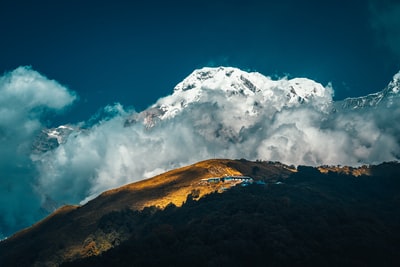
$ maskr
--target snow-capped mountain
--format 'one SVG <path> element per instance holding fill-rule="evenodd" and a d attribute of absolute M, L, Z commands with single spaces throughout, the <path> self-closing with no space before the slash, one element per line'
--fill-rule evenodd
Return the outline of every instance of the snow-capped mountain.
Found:
<path fill-rule="evenodd" d="M 176 86 L 172 95 L 160 99 L 151 107 L 160 109 L 162 114 L 161 119 L 171 118 L 192 103 L 196 102 L 213 101 L 207 97 L 208 93 L 217 91 L 221 93 L 235 104 L 235 108 L 239 108 L 243 112 L 250 115 L 257 115 L 259 107 L 266 103 L 273 104 L 276 109 L 279 110 L 286 106 L 293 106 L 305 103 L 317 104 L 313 100 L 320 98 L 330 97 L 329 91 L 320 84 L 305 78 L 297 78 L 289 80 L 285 78 L 276 81 L 257 72 L 246 72 L 236 68 L 230 67 L 211 68 L 207 67 L 195 71 Z"/>
<path fill-rule="evenodd" d="M 229 67 L 221 67 L 215 68 L 205 67 L 194 71 L 174 88 L 172 94 L 161 98 L 153 105 L 142 112 L 124 116 L 124 126 L 127 127 L 139 123 L 148 128 L 152 128 L 162 121 L 170 120 L 183 113 L 190 114 L 187 118 L 191 118 L 194 128 L 208 138 L 217 137 L 236 142 L 241 140 L 240 132 L 253 126 L 260 122 L 260 116 L 270 120 L 281 111 L 304 107 L 328 115 L 332 112 L 339 112 L 343 110 L 355 110 L 380 106 L 391 106 L 393 102 L 400 98 L 400 72 L 396 74 L 386 88 L 380 92 L 357 98 L 348 98 L 344 100 L 335 102 L 332 99 L 333 91 L 330 85 L 326 86 L 306 78 L 297 78 L 291 79 L 283 78 L 274 80 L 257 72 L 246 72 L 237 68 Z M 34 154 L 41 153 L 55 148 L 66 141 L 69 135 L 74 132 L 79 133 L 79 127 L 69 125 L 50 129 L 44 129 L 37 139 L 34 144 Z M 212 124 L 212 130 L 205 129 Z"/>
<path fill-rule="evenodd" d="M 66 142 L 67 139 L 70 134 L 78 129 L 77 127 L 70 125 L 62 125 L 55 128 L 43 129 L 40 133 L 35 140 L 33 144 L 33 154 L 37 154 L 45 152 L 53 149 Z"/>
<path fill-rule="evenodd" d="M 126 126 L 136 121 L 143 121 L 146 126 L 151 127 L 159 120 L 163 120 L 172 118 L 194 104 L 208 102 L 218 104 L 219 97 L 223 97 L 229 101 L 232 107 L 231 112 L 236 113 L 237 117 L 248 117 L 256 116 L 260 113 L 260 109 L 267 108 L 279 111 L 284 108 L 302 105 L 311 105 L 326 112 L 332 100 L 332 90 L 329 86 L 325 87 L 318 83 L 312 80 L 304 78 L 297 78 L 291 79 L 283 78 L 276 81 L 257 72 L 246 72 L 237 68 L 229 67 L 219 67 L 217 68 L 205 67 L 194 71 L 186 78 L 175 87 L 172 94 L 160 99 L 148 109 L 128 120 Z"/>
<path fill-rule="evenodd" d="M 391 107 L 396 99 L 400 99 L 400 72 L 396 73 L 392 80 L 385 89 L 379 92 L 360 97 L 351 98 L 347 98 L 341 101 L 337 101 L 335 104 L 336 109 L 340 110 L 341 109 L 346 109 L 357 110 L 363 108 L 375 108 L 381 106 Z"/>
<path fill-rule="evenodd" d="M 332 88 L 304 78 L 274 80 L 255 72 L 245 72 L 235 68 L 222 67 L 197 69 L 174 88 L 171 95 L 159 99 L 154 105 L 139 113 L 126 111 L 120 106 L 109 107 L 112 116 L 103 117 L 86 126 L 52 129 L 43 131 L 40 145 L 32 159 L 39 172 L 37 183 L 48 198 L 60 203 L 69 202 L 86 202 L 105 190 L 139 179 L 151 177 L 164 171 L 205 159 L 216 158 L 241 158 L 277 161 L 290 165 L 340 165 L 359 166 L 365 164 L 376 164 L 400 159 L 400 129 L 396 123 L 400 118 L 400 114 L 392 110 L 399 107 L 399 74 L 395 75 L 394 79 L 384 91 L 374 96 L 384 95 L 381 99 L 393 102 L 393 108 L 387 108 L 378 102 L 368 102 L 380 108 L 373 109 L 360 105 L 357 111 L 336 109 L 332 99 Z M 61 180 L 70 182 L 72 186 L 66 190 L 65 183 L 57 183 Z"/>

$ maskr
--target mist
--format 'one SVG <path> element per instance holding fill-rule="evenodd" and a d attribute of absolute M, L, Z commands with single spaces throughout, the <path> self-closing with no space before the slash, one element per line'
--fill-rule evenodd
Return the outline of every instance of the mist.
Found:
<path fill-rule="evenodd" d="M 39 174 L 30 158 L 33 141 L 44 126 L 41 121 L 46 112 L 61 112 L 64 108 L 73 103 L 76 98 L 75 94 L 55 81 L 50 80 L 28 67 L 21 67 L 0 77 L 0 210 L 0 239 L 16 230 L 27 226 L 49 213 L 42 208 L 43 195 L 38 190 L 36 179 Z"/>

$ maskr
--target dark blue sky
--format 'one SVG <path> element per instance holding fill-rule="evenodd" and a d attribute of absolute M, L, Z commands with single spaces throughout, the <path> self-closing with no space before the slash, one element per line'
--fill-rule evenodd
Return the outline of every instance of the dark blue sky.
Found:
<path fill-rule="evenodd" d="M 49 78 L 57 80 L 79 94 L 80 100 L 67 114 L 57 120 L 61 123 L 74 122 L 87 119 L 103 106 L 117 102 L 134 107 L 138 112 L 153 103 L 160 97 L 170 94 L 176 84 L 197 68 L 205 66 L 230 65 L 271 75 L 298 77 L 309 77 L 324 84 L 333 82 L 336 99 L 362 95 L 381 90 L 400 68 L 400 1 L 315 1 L 280 0 L 274 1 L 261 0 L 231 1 L 218 0 L 210 1 L 146 1 L 142 2 L 114 0 L 106 1 L 80 1 L 76 0 L 60 1 L 0 1 L 0 72 L 9 71 L 21 65 L 29 65 Z"/>

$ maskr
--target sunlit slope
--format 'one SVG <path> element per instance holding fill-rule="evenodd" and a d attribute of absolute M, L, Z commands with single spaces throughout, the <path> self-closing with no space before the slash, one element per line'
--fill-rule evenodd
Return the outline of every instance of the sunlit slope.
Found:
<path fill-rule="evenodd" d="M 19 266 L 28 266 L 32 265 L 43 266 L 51 266 L 66 261 L 101 253 L 116 245 L 116 240 L 125 240 L 124 236 L 120 233 L 110 236 L 98 231 L 98 223 L 102 216 L 111 212 L 127 209 L 135 209 L 139 210 L 149 206 L 156 206 L 162 208 L 171 203 L 180 206 L 190 194 L 197 199 L 211 192 L 222 191 L 236 183 L 206 183 L 201 180 L 212 177 L 237 176 L 249 176 L 256 180 L 274 180 L 287 178 L 294 170 L 287 166 L 279 163 L 255 162 L 240 160 L 214 159 L 200 162 L 186 167 L 173 170 L 146 180 L 126 185 L 119 188 L 107 191 L 83 206 L 64 206 L 45 219 L 31 227 L 20 232 L 0 244 L 0 265 L 15 264 Z"/>

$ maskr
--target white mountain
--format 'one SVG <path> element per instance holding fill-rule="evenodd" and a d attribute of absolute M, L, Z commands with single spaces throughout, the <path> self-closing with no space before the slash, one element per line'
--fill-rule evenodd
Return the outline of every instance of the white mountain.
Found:
<path fill-rule="evenodd" d="M 392 106 L 394 101 L 399 101 L 400 97 L 400 72 L 396 73 L 391 82 L 382 91 L 365 96 L 352 98 L 347 98 L 341 101 L 337 101 L 335 104 L 336 110 L 346 109 L 357 110 L 363 108 L 375 108 L 379 106 L 383 106 L 390 107 Z"/>
<path fill-rule="evenodd" d="M 257 115 L 258 104 L 272 104 L 279 110 L 286 106 L 293 106 L 309 102 L 316 105 L 315 100 L 319 98 L 330 98 L 330 92 L 320 84 L 305 78 L 298 78 L 287 80 L 286 78 L 275 81 L 257 72 L 246 72 L 236 68 L 228 67 L 220 67 L 218 68 L 204 68 L 196 70 L 175 87 L 172 95 L 160 99 L 153 107 L 159 107 L 163 112 L 161 119 L 170 118 L 192 103 L 199 101 L 209 101 L 208 97 L 203 97 L 209 91 L 222 91 L 227 98 L 234 101 L 240 99 L 244 101 L 237 102 L 235 108 L 240 108 L 243 112 L 253 115 Z"/>
<path fill-rule="evenodd" d="M 352 109 L 337 109 L 332 99 L 332 88 L 304 78 L 289 79 L 285 78 L 275 80 L 255 72 L 247 72 L 231 67 L 197 69 L 175 87 L 171 95 L 159 99 L 154 105 L 139 113 L 127 112 L 116 106 L 117 114 L 97 121 L 93 125 L 45 130 L 42 136 L 42 152 L 32 157 L 39 173 L 37 184 L 49 199 L 54 199 L 57 203 L 87 201 L 105 190 L 146 177 L 151 177 L 164 171 L 213 157 L 257 159 L 277 161 L 290 165 L 340 165 L 359 166 L 363 164 L 373 164 L 400 159 L 400 129 L 395 122 L 400 120 L 400 112 L 392 112 L 394 107 L 399 107 L 399 73 L 383 92 L 354 100 L 343 100 Z M 392 109 L 382 105 L 382 101 L 394 104 Z M 349 103 L 358 104 L 354 112 Z M 376 110 L 368 107 L 380 105 Z M 43 143 L 53 142 L 54 147 Z"/>
<path fill-rule="evenodd" d="M 142 120 L 147 127 L 151 127 L 155 125 L 158 120 L 171 119 L 192 105 L 199 103 L 223 104 L 227 102 L 231 104 L 230 113 L 238 118 L 250 118 L 258 115 L 261 109 L 269 108 L 275 111 L 279 111 L 284 108 L 302 105 L 311 105 L 319 109 L 324 112 L 328 111 L 332 101 L 332 90 L 329 86 L 325 87 L 318 83 L 312 80 L 304 78 L 297 78 L 291 79 L 283 78 L 276 81 L 257 72 L 246 72 L 237 68 L 229 67 L 219 67 L 217 68 L 206 67 L 194 71 L 186 78 L 175 87 L 171 95 L 159 99 L 156 103 L 146 110 L 134 116 L 127 121 L 126 125 Z"/>
<path fill-rule="evenodd" d="M 333 111 L 339 112 L 343 110 L 355 110 L 383 105 L 389 106 L 400 97 L 400 72 L 396 74 L 386 88 L 380 92 L 357 98 L 349 98 L 334 103 L 332 99 L 333 91 L 330 85 L 324 86 L 312 80 L 305 78 L 299 78 L 289 79 L 285 77 L 277 80 L 272 79 L 257 72 L 248 72 L 232 67 L 205 67 L 194 71 L 174 88 L 172 94 L 161 98 L 153 105 L 141 112 L 130 115 L 125 119 L 125 127 L 141 122 L 146 128 L 151 128 L 161 121 L 169 120 L 184 112 L 190 111 L 194 112 L 199 105 L 208 105 L 210 113 L 220 121 L 222 132 L 229 133 L 230 137 L 236 136 L 241 129 L 252 126 L 260 114 L 270 119 L 281 110 L 304 106 L 328 114 Z M 51 129 L 45 129 L 34 144 L 34 151 L 43 152 L 54 148 L 63 143 L 72 132 L 77 132 L 80 128 L 69 125 Z M 209 121 L 195 123 L 200 127 L 204 127 Z M 193 119 L 200 119 L 197 114 Z M 223 117 L 228 117 L 234 120 L 228 120 Z"/>

